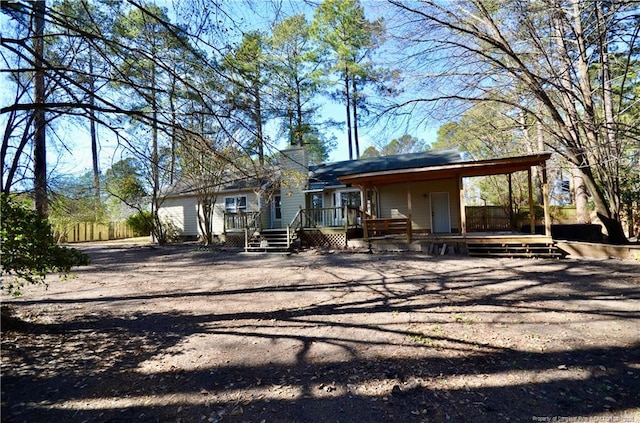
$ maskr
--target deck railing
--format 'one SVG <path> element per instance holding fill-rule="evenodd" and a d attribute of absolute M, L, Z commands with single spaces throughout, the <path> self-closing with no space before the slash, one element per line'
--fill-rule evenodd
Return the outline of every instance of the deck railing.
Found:
<path fill-rule="evenodd" d="M 224 212 L 224 231 L 242 230 L 247 229 L 256 229 L 260 228 L 261 224 L 261 212 L 242 212 L 234 213 Z"/>
<path fill-rule="evenodd" d="M 367 238 L 381 236 L 402 234 L 406 234 L 409 239 L 411 238 L 411 222 L 406 218 L 374 218 L 366 220 L 366 224 Z"/>
<path fill-rule="evenodd" d="M 361 226 L 362 220 L 361 212 L 358 208 L 345 206 L 345 207 L 311 208 L 303 210 L 300 214 L 302 228 L 333 227 L 343 227 L 348 228 Z"/>

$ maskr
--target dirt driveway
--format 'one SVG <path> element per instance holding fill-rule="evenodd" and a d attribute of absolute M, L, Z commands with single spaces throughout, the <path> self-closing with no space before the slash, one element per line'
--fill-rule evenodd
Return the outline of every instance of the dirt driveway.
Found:
<path fill-rule="evenodd" d="M 192 245 L 160 247 L 103 243 L 80 246 L 92 257 L 92 265 L 76 270 L 77 278 L 62 283 L 53 277 L 49 289 L 28 288 L 20 299 L 2 298 L 23 321 L 4 325 L 2 335 L 2 422 L 101 422 L 495 422 L 507 421 L 640 422 L 640 266 L 639 262 L 577 260 L 474 259 L 463 257 L 433 257 L 421 254 L 322 254 L 312 251 L 286 256 L 251 255 L 201 250 Z"/>

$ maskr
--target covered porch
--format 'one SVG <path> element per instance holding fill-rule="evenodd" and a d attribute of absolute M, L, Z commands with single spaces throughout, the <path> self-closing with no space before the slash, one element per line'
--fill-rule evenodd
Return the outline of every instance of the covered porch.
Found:
<path fill-rule="evenodd" d="M 363 242 L 373 245 L 398 245 L 402 243 L 410 249 L 419 250 L 454 247 L 461 250 L 489 252 L 493 249 L 497 253 L 509 253 L 507 246 L 513 251 L 531 252 L 537 249 L 547 250 L 552 243 L 550 228 L 551 221 L 548 202 L 548 186 L 545 163 L 550 157 L 550 152 L 531 155 L 489 160 L 454 163 L 427 167 L 380 171 L 343 175 L 338 179 L 345 184 L 360 187 L 363 194 L 362 224 Z M 468 209 L 465 202 L 463 178 L 504 174 L 509 193 L 509 208 L 499 221 L 495 216 L 483 215 L 482 220 L 475 216 L 467 220 Z M 533 166 L 541 166 L 545 234 L 541 235 L 522 234 L 520 230 L 522 222 L 516 222 L 513 209 L 512 175 L 516 172 L 527 172 L 529 210 L 534 210 L 535 206 L 532 170 Z M 535 234 L 535 213 L 529 213 L 527 224 L 531 234 Z M 394 196 L 393 202 L 381 200 L 381 196 Z M 398 207 L 389 211 L 389 204 Z"/>
<path fill-rule="evenodd" d="M 452 249 L 463 252 L 511 254 L 515 251 L 527 254 L 548 249 L 554 244 L 550 232 L 551 217 L 548 202 L 548 186 L 545 165 L 551 154 L 547 153 L 478 161 L 466 161 L 456 151 L 429 152 L 343 162 L 321 166 L 313 171 L 313 178 L 304 190 L 289 190 L 282 196 L 281 215 L 278 226 L 267 226 L 262 217 L 249 215 L 225 216 L 225 233 L 245 232 L 245 247 L 250 236 L 266 238 L 272 231 L 287 239 L 287 248 L 301 240 L 303 244 L 339 248 L 364 246 L 368 248 L 387 246 L 391 249 L 418 250 L 431 253 L 446 252 Z M 466 206 L 465 201 L 464 180 L 468 178 L 489 175 L 504 175 L 504 184 L 508 189 L 508 205 L 497 207 Z M 536 221 L 535 213 L 514 213 L 512 178 L 515 172 L 526 172 L 526 188 L 519 187 L 521 193 L 528 189 L 528 210 L 535 210 L 533 176 L 534 166 L 541 166 L 542 202 L 543 218 Z M 544 222 L 544 235 L 535 235 L 535 225 Z M 529 235 L 521 230 L 525 225 L 529 227 Z"/>

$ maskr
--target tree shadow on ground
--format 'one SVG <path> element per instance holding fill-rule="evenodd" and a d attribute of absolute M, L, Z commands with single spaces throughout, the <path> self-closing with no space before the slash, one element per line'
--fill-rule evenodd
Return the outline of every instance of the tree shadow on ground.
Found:
<path fill-rule="evenodd" d="M 632 301 L 640 300 L 640 287 L 634 274 L 638 266 L 617 265 L 621 283 L 609 284 L 611 273 L 605 264 L 589 264 L 602 267 L 602 273 L 584 272 L 580 263 L 565 261 L 554 272 L 534 271 L 513 261 L 508 276 L 493 276 L 484 269 L 410 270 L 399 277 L 381 273 L 343 281 L 327 267 L 327 283 L 281 283 L 249 288 L 228 288 L 213 292 L 191 292 L 106 298 L 52 299 L 14 303 L 15 308 L 44 304 L 60 307 L 84 306 L 91 310 L 91 303 L 150 300 L 171 301 L 178 299 L 217 301 L 247 299 L 246 309 L 223 312 L 204 310 L 164 312 L 138 312 L 124 316 L 97 312 L 67 321 L 25 323 L 19 330 L 2 333 L 2 421 L 278 421 L 299 422 L 332 421 L 435 421 L 450 422 L 540 421 L 548 417 L 637 416 L 640 405 L 640 341 L 610 347 L 585 345 L 564 350 L 534 351 L 505 347 L 481 338 L 465 336 L 482 324 L 499 331 L 502 313 L 526 320 L 528 315 L 550 316 L 546 325 L 563 327 L 557 315 L 573 315 L 578 323 L 599 319 L 637 326 L 640 318 L 638 307 L 616 308 L 610 305 L 622 298 Z M 214 349 L 224 342 L 234 345 L 227 359 L 208 360 L 209 350 L 189 351 L 188 339 L 206 338 Z M 281 303 L 271 310 L 260 309 L 255 300 L 284 292 L 311 299 L 306 305 Z M 260 357 L 253 362 L 244 359 L 267 345 L 291 347 L 287 356 Z M 190 353 L 191 365 L 157 370 L 149 363 L 182 355 Z M 451 324 L 453 309 L 462 331 L 437 330 L 427 333 L 422 329 Z M 495 323 L 466 320 L 466 314 L 486 312 L 493 313 Z M 376 354 L 372 351 L 398 351 L 397 356 Z M 317 352 L 341 350 L 335 357 Z"/>

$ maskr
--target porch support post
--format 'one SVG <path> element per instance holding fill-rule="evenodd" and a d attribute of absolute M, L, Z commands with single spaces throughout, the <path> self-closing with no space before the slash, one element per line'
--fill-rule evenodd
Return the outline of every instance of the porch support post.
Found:
<path fill-rule="evenodd" d="M 364 240 L 367 241 L 369 240 L 368 228 L 367 219 L 369 213 L 368 208 L 368 203 L 369 185 L 367 184 L 363 187 L 364 191 L 364 212 L 362 224 L 363 226 L 363 232 Z"/>
<path fill-rule="evenodd" d="M 514 220 L 513 199 L 512 177 L 512 173 L 508 173 L 508 186 L 509 208 L 509 224 L 511 232 L 513 232 L 515 224 Z"/>
<path fill-rule="evenodd" d="M 410 183 L 408 180 L 406 184 L 407 194 L 408 215 L 407 228 L 407 238 L 409 243 L 411 243 L 412 239 L 412 200 Z"/>
<path fill-rule="evenodd" d="M 533 195 L 532 171 L 530 167 L 528 170 L 528 193 L 529 197 L 530 225 L 530 231 L 533 236 L 535 233 L 535 205 Z"/>
<path fill-rule="evenodd" d="M 551 236 L 551 220 L 549 204 L 549 191 L 547 173 L 546 167 L 546 163 L 541 164 L 542 176 L 542 191 L 544 215 L 545 225 L 545 235 L 549 237 Z"/>
<path fill-rule="evenodd" d="M 464 191 L 463 180 L 462 176 L 459 176 L 458 179 L 459 196 L 460 218 L 460 230 L 462 235 L 466 237 L 466 206 L 464 198 Z"/>

